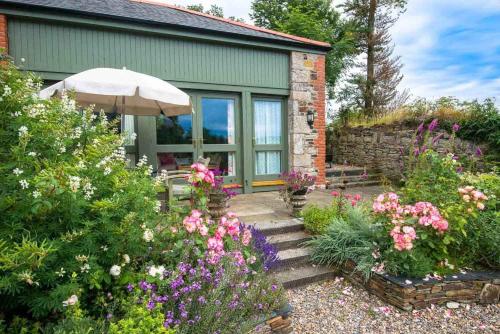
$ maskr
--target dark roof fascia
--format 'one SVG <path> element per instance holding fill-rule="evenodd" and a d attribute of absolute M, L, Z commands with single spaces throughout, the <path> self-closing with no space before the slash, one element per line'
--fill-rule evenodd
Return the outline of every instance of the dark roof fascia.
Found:
<path fill-rule="evenodd" d="M 97 13 L 92 13 L 81 11 L 41 7 L 30 5 L 5 3 L 1 2 L 0 13 L 26 18 L 31 18 L 63 22 L 72 23 L 78 23 L 87 25 L 98 26 L 114 29 L 130 30 L 201 40 L 208 41 L 229 43 L 239 45 L 254 46 L 273 49 L 292 51 L 310 52 L 314 53 L 325 54 L 332 48 L 330 47 L 312 45 L 299 42 L 270 39 L 226 32 L 208 30 L 192 27 L 188 29 L 177 25 L 152 21 L 121 17 Z M 103 17 L 107 21 L 98 20 Z"/>

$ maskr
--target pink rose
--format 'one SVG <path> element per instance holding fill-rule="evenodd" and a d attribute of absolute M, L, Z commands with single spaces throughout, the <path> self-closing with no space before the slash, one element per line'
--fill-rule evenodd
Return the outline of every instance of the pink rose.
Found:
<path fill-rule="evenodd" d="M 215 236 L 217 239 L 221 239 L 225 236 L 226 232 L 226 229 L 222 226 L 218 226 L 216 231 Z"/>
<path fill-rule="evenodd" d="M 198 227 L 199 233 L 203 236 L 207 236 L 208 232 L 208 227 L 206 225 L 202 225 Z"/>
<path fill-rule="evenodd" d="M 249 229 L 245 229 L 243 233 L 242 241 L 243 245 L 248 246 L 250 242 L 252 237 L 251 231 Z"/>

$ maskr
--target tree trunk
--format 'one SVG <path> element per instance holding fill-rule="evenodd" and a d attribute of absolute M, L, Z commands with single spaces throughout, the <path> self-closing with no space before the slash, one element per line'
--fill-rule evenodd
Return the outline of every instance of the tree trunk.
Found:
<path fill-rule="evenodd" d="M 368 116 L 373 116 L 374 112 L 374 73 L 375 51 L 375 16 L 377 5 L 377 0 L 370 0 L 370 3 L 368 19 L 367 46 L 367 75 L 366 79 L 365 100 L 365 111 Z"/>

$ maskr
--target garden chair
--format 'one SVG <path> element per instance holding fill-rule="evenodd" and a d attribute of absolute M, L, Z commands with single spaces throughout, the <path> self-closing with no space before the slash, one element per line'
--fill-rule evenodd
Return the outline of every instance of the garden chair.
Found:
<path fill-rule="evenodd" d="M 161 207 L 162 211 L 166 211 L 167 208 L 174 198 L 178 198 L 183 199 L 187 198 L 191 196 L 187 191 L 187 185 L 185 182 L 180 184 L 176 181 L 184 180 L 191 174 L 189 170 L 169 170 L 171 171 L 164 170 L 163 173 L 167 173 L 165 180 L 165 192 L 159 193 L 158 198 L 161 203 Z M 196 162 L 208 166 L 211 158 L 204 158 L 200 156 Z"/>

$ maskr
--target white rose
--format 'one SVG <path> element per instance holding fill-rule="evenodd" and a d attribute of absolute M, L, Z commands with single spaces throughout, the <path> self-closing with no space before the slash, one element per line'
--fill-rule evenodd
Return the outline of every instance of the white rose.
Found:
<path fill-rule="evenodd" d="M 153 231 L 149 229 L 147 229 L 144 231 L 143 238 L 146 242 L 151 242 L 153 240 L 154 236 Z"/>
<path fill-rule="evenodd" d="M 130 262 L 130 256 L 127 254 L 125 254 L 124 253 L 123 258 L 125 264 L 129 264 Z"/>
<path fill-rule="evenodd" d="M 160 266 L 156 267 L 157 266 L 151 266 L 149 269 L 148 274 L 153 277 L 156 277 L 157 275 L 161 277 L 163 274 L 165 270 L 165 268 L 164 266 Z"/>
<path fill-rule="evenodd" d="M 66 301 L 63 301 L 63 306 L 65 307 L 69 306 L 74 305 L 78 302 L 78 297 L 75 295 L 70 296 Z"/>
<path fill-rule="evenodd" d="M 109 273 L 111 273 L 109 274 L 115 277 L 118 277 L 120 275 L 121 271 L 121 267 L 117 265 L 113 265 L 110 269 Z"/>

